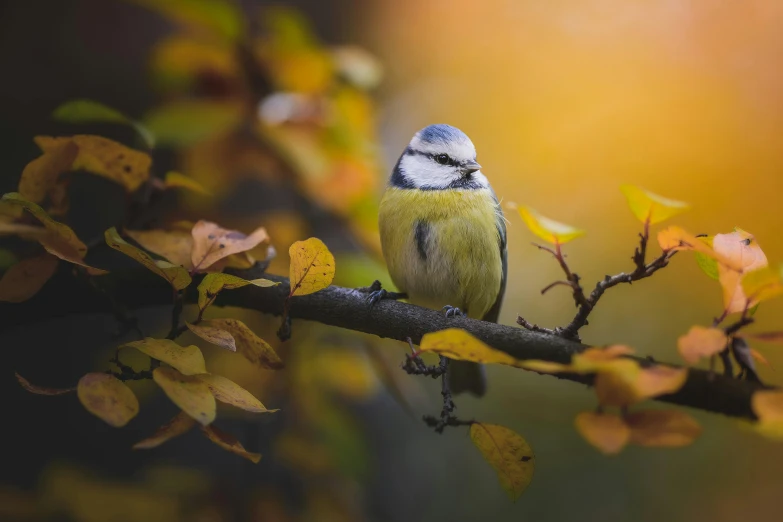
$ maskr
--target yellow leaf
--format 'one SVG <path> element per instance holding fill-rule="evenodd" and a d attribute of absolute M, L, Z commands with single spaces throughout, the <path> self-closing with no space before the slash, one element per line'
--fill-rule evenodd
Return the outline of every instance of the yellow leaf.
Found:
<path fill-rule="evenodd" d="M 105 373 L 88 373 L 79 380 L 77 387 L 77 395 L 83 406 L 91 413 L 100 418 L 113 427 L 122 427 L 138 414 L 139 408 L 138 400 L 131 390 L 121 381 L 112 375 Z"/>
<path fill-rule="evenodd" d="M 335 259 L 324 243 L 316 238 L 310 238 L 305 241 L 294 242 L 289 249 L 290 261 L 290 274 L 291 296 L 297 296 L 310 294 L 328 287 L 334 278 L 335 270 Z"/>
<path fill-rule="evenodd" d="M 13 265 L 5 272 L 0 280 L 0 301 L 17 303 L 25 301 L 35 295 L 51 277 L 55 273 L 58 261 L 56 257 L 47 253 L 39 256 L 25 259 Z"/>
<path fill-rule="evenodd" d="M 315 373 L 320 380 L 330 388 L 344 396 L 356 400 L 365 400 L 371 397 L 378 389 L 379 383 L 374 373 L 373 368 L 364 353 L 353 350 L 339 349 L 320 349 L 314 359 Z M 324 371 L 324 367 L 330 370 Z"/>
<path fill-rule="evenodd" d="M 783 391 L 777 390 L 765 390 L 754 393 L 751 399 L 751 404 L 753 411 L 759 419 L 755 426 L 756 430 L 765 436 L 774 439 L 783 440 Z"/>
<path fill-rule="evenodd" d="M 196 377 L 184 375 L 175 369 L 166 367 L 158 367 L 153 372 L 153 379 L 173 402 L 184 412 L 203 425 L 208 425 L 216 418 L 216 406 L 215 399 L 207 385 Z"/>
<path fill-rule="evenodd" d="M 520 365 L 520 361 L 505 353 L 490 347 L 464 330 L 456 328 L 452 328 L 425 334 L 420 343 L 420 352 L 433 352 L 447 357 L 454 360 L 461 360 L 482 363 L 494 363 L 515 366 Z"/>
<path fill-rule="evenodd" d="M 523 221 L 533 234 L 546 241 L 553 244 L 563 244 L 572 240 L 585 234 L 585 231 L 576 228 L 553 220 L 542 215 L 530 207 L 520 206 L 518 211 Z"/>
<path fill-rule="evenodd" d="M 620 189 L 627 199 L 630 208 L 634 215 L 643 223 L 655 224 L 661 222 L 685 211 L 690 208 L 688 204 L 683 202 L 665 198 L 634 185 L 622 185 Z"/>
<path fill-rule="evenodd" d="M 143 340 L 135 341 L 127 343 L 122 347 L 130 347 L 138 350 L 152 358 L 168 364 L 176 369 L 184 375 L 193 375 L 202 373 L 206 373 L 205 362 L 203 355 L 199 348 L 193 345 L 187 346 L 182 346 L 173 341 L 166 339 L 156 339 L 147 337 Z"/>
<path fill-rule="evenodd" d="M 61 174 L 70 170 L 72 165 L 78 154 L 78 148 L 73 142 L 65 142 L 53 147 L 38 158 L 27 164 L 24 169 L 19 183 L 18 190 L 23 197 L 34 203 L 41 204 L 58 183 L 58 179 Z"/>
<path fill-rule="evenodd" d="M 281 284 L 265 279 L 246 280 L 239 277 L 223 273 L 210 273 L 205 276 L 198 287 L 199 296 L 198 303 L 200 310 L 206 309 L 215 299 L 220 291 L 240 288 L 249 285 L 253 285 L 259 287 L 269 287 Z"/>
<path fill-rule="evenodd" d="M 185 100 L 173 101 L 155 108 L 144 116 L 144 125 L 153 133 L 160 144 L 184 147 L 191 146 L 209 139 L 226 134 L 238 126 L 243 118 L 243 106 L 233 101 L 210 101 L 202 100 Z"/>
<path fill-rule="evenodd" d="M 284 364 L 274 350 L 267 342 L 260 338 L 248 327 L 242 322 L 238 320 L 229 318 L 221 318 L 202 322 L 203 324 L 229 332 L 233 337 L 236 344 L 237 352 L 255 365 L 262 368 L 275 370 L 283 368 Z"/>
<path fill-rule="evenodd" d="M 728 313 L 743 312 L 759 303 L 755 300 L 748 300 L 741 286 L 742 274 L 754 271 L 768 266 L 767 258 L 752 235 L 740 229 L 736 229 L 731 234 L 718 234 L 714 236 L 712 247 L 716 253 L 729 260 L 741 268 L 742 273 L 728 268 L 722 264 L 718 264 L 719 281 L 723 290 L 724 310 Z"/>
<path fill-rule="evenodd" d="M 41 395 L 54 396 L 72 392 L 76 390 L 76 388 L 67 388 L 63 389 L 59 388 L 53 388 L 43 387 L 31 384 L 29 381 L 17 373 L 14 374 L 22 387 L 28 392 Z"/>
<path fill-rule="evenodd" d="M 38 205 L 27 200 L 17 193 L 8 193 L 3 195 L 2 200 L 8 203 L 20 206 L 29 212 L 42 223 L 48 232 L 46 236 L 39 237 L 38 240 L 48 252 L 66 261 L 75 262 L 83 259 L 87 252 L 87 247 L 76 235 L 70 227 L 54 220 Z"/>
<path fill-rule="evenodd" d="M 209 440 L 226 450 L 242 457 L 256 464 L 260 461 L 262 456 L 257 453 L 248 452 L 238 440 L 231 435 L 213 426 L 207 426 L 201 428 L 203 432 Z"/>
<path fill-rule="evenodd" d="M 577 430 L 585 440 L 605 454 L 609 455 L 618 453 L 627 445 L 630 440 L 630 429 L 618 415 L 590 412 L 583 412 L 578 414 L 575 420 L 575 425 Z"/>
<path fill-rule="evenodd" d="M 112 140 L 98 136 L 84 135 L 78 135 L 69 137 L 59 137 L 37 136 L 34 141 L 45 153 L 69 141 L 74 143 L 79 147 L 79 152 L 70 170 L 83 170 L 111 180 L 120 184 L 129 192 L 135 192 L 149 177 L 152 159 L 148 154 L 132 149 Z"/>
<path fill-rule="evenodd" d="M 169 440 L 183 434 L 191 429 L 195 424 L 195 420 L 185 413 L 180 412 L 168 422 L 160 427 L 153 435 L 133 445 L 132 449 L 149 449 L 157 447 Z"/>
<path fill-rule="evenodd" d="M 145 249 L 166 259 L 173 264 L 181 266 L 188 270 L 192 269 L 191 254 L 193 242 L 190 231 L 180 230 L 156 230 L 145 231 L 125 230 L 125 234 Z"/>
<path fill-rule="evenodd" d="M 186 176 L 178 172 L 171 171 L 165 175 L 164 184 L 165 188 L 184 188 L 200 194 L 211 195 L 209 191 L 205 189 L 202 185 L 192 178 Z"/>
<path fill-rule="evenodd" d="M 770 267 L 766 267 L 749 272 L 742 277 L 741 283 L 744 294 L 753 302 L 761 302 L 778 296 L 783 294 L 783 266 L 776 269 Z"/>
<path fill-rule="evenodd" d="M 533 477 L 535 466 L 535 456 L 527 441 L 515 432 L 503 426 L 474 422 L 470 428 L 470 437 L 474 444 L 497 473 L 501 485 L 512 501 L 516 501 L 529 485 Z"/>
<path fill-rule="evenodd" d="M 630 440 L 633 444 L 650 447 L 680 447 L 690 445 L 700 436 L 702 429 L 695 419 L 683 412 L 672 410 L 644 410 L 631 413 L 625 417 L 625 421 L 630 429 Z"/>
<path fill-rule="evenodd" d="M 697 363 L 701 358 L 714 356 L 726 348 L 728 340 L 723 330 L 716 328 L 707 328 L 696 325 L 690 328 L 688 333 L 678 338 L 678 350 L 685 361 L 691 365 Z"/>
<path fill-rule="evenodd" d="M 155 261 L 145 252 L 124 241 L 117 232 L 116 228 L 112 227 L 105 232 L 105 239 L 107 244 L 112 248 L 121 252 L 137 261 L 156 274 L 168 281 L 174 289 L 181 290 L 189 285 L 191 281 L 190 273 L 182 267 L 161 261 Z"/>
<path fill-rule="evenodd" d="M 604 348 L 594 347 L 589 348 L 580 353 L 576 354 L 572 357 L 571 370 L 580 373 L 590 373 L 602 370 L 606 368 L 610 368 L 617 362 L 616 359 L 626 355 L 630 355 L 634 353 L 633 348 L 623 345 L 611 345 Z"/>
<path fill-rule="evenodd" d="M 665 252 L 684 250 L 691 250 L 702 254 L 714 259 L 728 269 L 741 272 L 743 267 L 737 262 L 718 253 L 712 248 L 699 238 L 677 226 L 670 226 L 658 233 L 658 241 L 661 249 Z"/>
<path fill-rule="evenodd" d="M 239 65 L 231 47 L 188 37 L 174 36 L 162 40 L 154 45 L 151 58 L 151 68 L 155 73 L 157 77 L 164 81 L 172 81 L 189 80 L 201 73 L 207 71 L 225 78 L 235 78 L 239 71 Z"/>
<path fill-rule="evenodd" d="M 270 240 L 264 228 L 258 228 L 249 236 L 237 231 L 224 229 L 213 223 L 202 220 L 195 224 L 192 230 L 193 244 L 191 259 L 196 270 L 203 271 L 216 262 L 230 255 L 251 250 L 261 243 Z"/>
<path fill-rule="evenodd" d="M 234 352 L 236 351 L 236 345 L 233 336 L 228 332 L 215 327 L 188 323 L 186 321 L 186 325 L 189 330 L 199 337 L 211 343 Z"/>
<path fill-rule="evenodd" d="M 274 412 L 279 411 L 278 409 L 269 410 L 254 396 L 249 392 L 232 381 L 222 376 L 204 373 L 197 376 L 202 382 L 208 385 L 215 398 L 220 401 L 237 407 L 247 411 L 258 413 Z"/>

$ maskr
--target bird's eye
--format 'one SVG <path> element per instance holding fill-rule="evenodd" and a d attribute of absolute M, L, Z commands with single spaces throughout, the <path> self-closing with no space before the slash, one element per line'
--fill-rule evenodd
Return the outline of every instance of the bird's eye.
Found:
<path fill-rule="evenodd" d="M 436 162 L 442 165 L 448 164 L 450 160 L 449 156 L 446 154 L 440 154 L 435 157 Z"/>

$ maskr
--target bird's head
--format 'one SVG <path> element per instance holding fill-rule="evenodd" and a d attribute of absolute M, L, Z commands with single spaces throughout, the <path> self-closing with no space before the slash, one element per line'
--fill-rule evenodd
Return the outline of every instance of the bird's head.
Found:
<path fill-rule="evenodd" d="M 415 134 L 401 156 L 391 176 L 391 184 L 400 188 L 407 188 L 425 190 L 473 189 L 488 188 L 487 178 L 480 171 L 481 167 L 476 161 L 476 150 L 468 136 L 455 127 L 444 124 L 435 124 L 424 128 Z"/>

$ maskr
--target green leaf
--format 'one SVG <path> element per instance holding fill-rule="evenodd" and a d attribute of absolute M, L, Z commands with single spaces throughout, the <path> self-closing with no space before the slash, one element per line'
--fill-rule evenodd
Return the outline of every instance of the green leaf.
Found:
<path fill-rule="evenodd" d="M 718 265 L 717 261 L 713 258 L 711 258 L 702 253 L 696 252 L 695 254 L 695 258 L 698 265 L 705 274 L 711 278 L 717 280 L 719 279 L 718 269 Z"/>
<path fill-rule="evenodd" d="M 145 116 L 144 122 L 148 129 L 156 136 L 159 143 L 174 146 L 188 146 L 226 132 L 238 125 L 242 116 L 241 109 L 237 104 L 226 102 L 188 101 L 177 101 L 155 108 Z"/>
<path fill-rule="evenodd" d="M 140 136 L 149 148 L 153 148 L 155 144 L 155 137 L 144 125 L 130 118 L 123 113 L 102 103 L 87 99 L 77 99 L 63 103 L 52 112 L 52 117 L 56 120 L 71 123 L 86 123 L 99 122 L 125 124 L 131 126 Z"/>

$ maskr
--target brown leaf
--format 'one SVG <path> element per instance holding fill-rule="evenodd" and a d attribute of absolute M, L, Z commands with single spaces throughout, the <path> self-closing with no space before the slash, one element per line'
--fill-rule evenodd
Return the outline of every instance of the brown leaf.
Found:
<path fill-rule="evenodd" d="M 618 415 L 590 412 L 583 412 L 578 414 L 575 420 L 575 425 L 579 433 L 592 445 L 605 454 L 614 454 L 618 453 L 626 446 L 630 439 L 630 431 L 628 427 Z"/>
<path fill-rule="evenodd" d="M 631 413 L 626 416 L 625 420 L 631 431 L 630 437 L 633 444 L 651 447 L 679 447 L 689 445 L 700 436 L 702 429 L 695 419 L 683 412 L 672 410 L 644 410 Z"/>
<path fill-rule="evenodd" d="M 228 332 L 216 327 L 204 325 L 197 325 L 186 322 L 186 325 L 189 330 L 199 337 L 211 343 L 234 352 L 236 351 L 236 345 L 233 336 Z"/>
<path fill-rule="evenodd" d="M 236 438 L 229 434 L 213 426 L 201 427 L 203 433 L 206 435 L 209 440 L 226 450 L 242 457 L 256 464 L 260 461 L 262 456 L 257 453 L 248 452 Z"/>
<path fill-rule="evenodd" d="M 184 412 L 180 412 L 168 422 L 160 427 L 152 436 L 141 441 L 132 446 L 133 449 L 149 449 L 157 447 L 169 440 L 183 434 L 191 429 L 197 422 Z"/>
<path fill-rule="evenodd" d="M 58 262 L 57 258 L 46 253 L 39 256 L 25 259 L 9 267 L 0 280 L 0 301 L 19 303 L 25 301 L 35 295 L 51 277 L 55 273 Z"/>
<path fill-rule="evenodd" d="M 233 336 L 236 344 L 237 352 L 255 365 L 263 368 L 275 370 L 283 368 L 284 364 L 274 350 L 267 342 L 260 338 L 248 327 L 242 322 L 238 320 L 229 318 L 221 318 L 204 321 L 204 324 L 227 331 Z"/>
<path fill-rule="evenodd" d="M 251 250 L 269 238 L 264 228 L 258 228 L 251 235 L 246 235 L 240 232 L 221 228 L 217 224 L 202 220 L 194 226 L 192 231 L 193 243 L 193 249 L 191 253 L 191 261 L 196 270 L 203 271 L 216 262 L 230 255 Z"/>
<path fill-rule="evenodd" d="M 29 163 L 24 169 L 19 183 L 18 190 L 21 195 L 34 203 L 41 204 L 54 190 L 57 185 L 60 174 L 69 171 L 78 154 L 78 146 L 70 140 L 53 146 L 41 156 Z"/>
<path fill-rule="evenodd" d="M 686 335 L 681 336 L 678 340 L 678 349 L 681 355 L 688 364 L 696 364 L 701 358 L 714 356 L 726 348 L 728 340 L 723 330 L 716 328 L 706 328 L 695 324 Z"/>
<path fill-rule="evenodd" d="M 150 168 L 152 160 L 148 154 L 129 148 L 117 142 L 99 136 L 85 135 L 77 135 L 70 137 L 57 137 L 39 136 L 35 138 L 36 144 L 46 153 L 62 146 L 66 143 L 71 142 L 78 146 L 78 154 L 71 167 L 72 170 L 83 170 L 111 180 L 120 184 L 129 192 L 134 192 L 149 178 Z"/>
<path fill-rule="evenodd" d="M 60 395 L 76 391 L 76 388 L 54 388 L 42 387 L 32 384 L 23 377 L 17 373 L 15 373 L 17 380 L 24 389 L 31 393 L 42 395 L 53 396 Z"/>
<path fill-rule="evenodd" d="M 179 408 L 201 424 L 207 425 L 214 421 L 216 414 L 216 406 L 215 399 L 207 385 L 197 377 L 184 375 L 175 369 L 166 367 L 158 367 L 153 372 L 153 379 L 163 390 L 166 394 Z"/>
<path fill-rule="evenodd" d="M 77 387 L 77 394 L 80 401 L 89 412 L 100 418 L 113 427 L 122 427 L 139 413 L 139 404 L 137 399 L 130 388 L 114 376 L 106 373 L 88 373 L 79 380 Z"/>
<path fill-rule="evenodd" d="M 215 398 L 220 401 L 237 407 L 247 411 L 258 413 L 275 412 L 280 410 L 269 410 L 254 396 L 249 392 L 234 382 L 222 376 L 204 373 L 197 376 L 200 380 L 208 385 Z"/>

